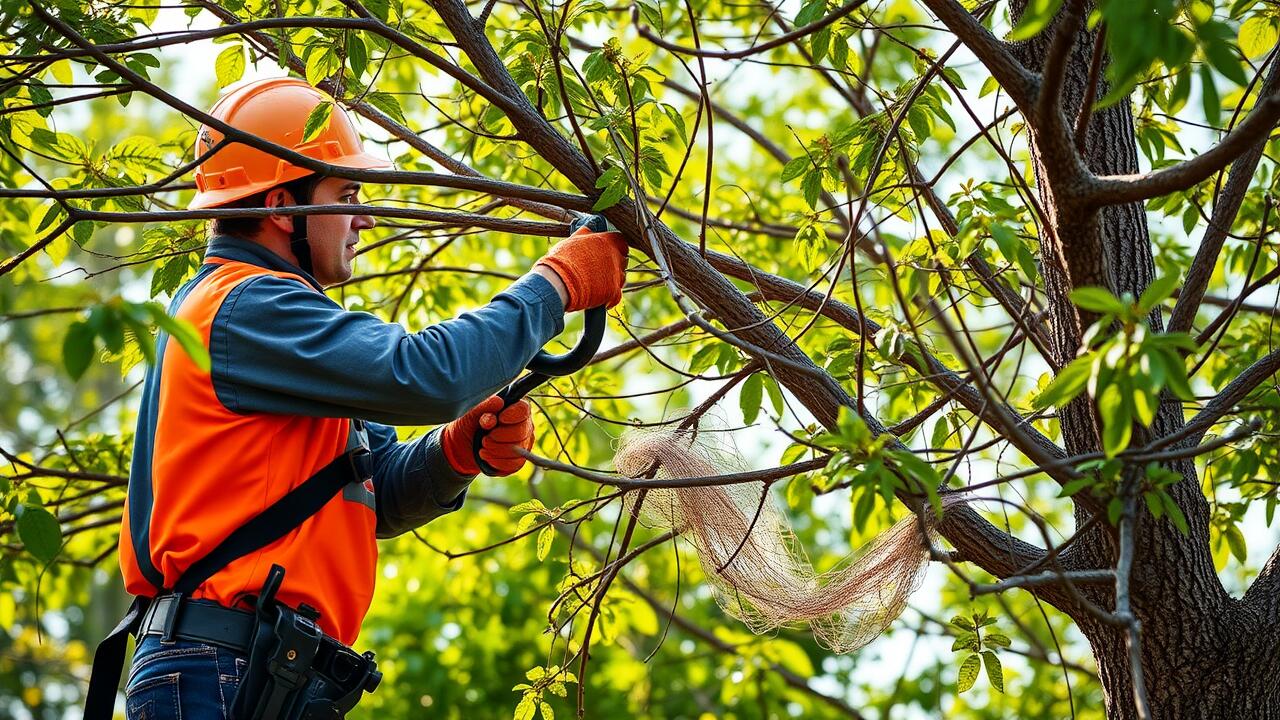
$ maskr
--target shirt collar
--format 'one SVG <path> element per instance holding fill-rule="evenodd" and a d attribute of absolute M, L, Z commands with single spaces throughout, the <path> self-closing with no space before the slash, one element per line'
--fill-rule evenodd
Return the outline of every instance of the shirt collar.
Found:
<path fill-rule="evenodd" d="M 323 288 L 313 276 L 256 242 L 230 235 L 216 235 L 210 241 L 206 250 L 206 257 L 213 257 L 250 264 L 272 270 L 291 273 L 300 276 L 316 289 L 323 292 Z"/>

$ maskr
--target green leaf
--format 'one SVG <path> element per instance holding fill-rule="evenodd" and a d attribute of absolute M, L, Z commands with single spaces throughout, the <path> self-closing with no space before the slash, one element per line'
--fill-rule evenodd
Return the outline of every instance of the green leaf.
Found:
<path fill-rule="evenodd" d="M 363 40 L 358 33 L 347 33 L 346 42 L 346 51 L 348 66 L 355 77 L 359 78 L 364 75 L 368 62 L 368 50 Z"/>
<path fill-rule="evenodd" d="M 1092 475 L 1087 475 L 1071 481 L 1064 485 L 1060 491 L 1058 497 L 1069 497 L 1074 495 L 1082 490 L 1092 487 L 1096 481 Z"/>
<path fill-rule="evenodd" d="M 1161 491 L 1162 500 L 1163 500 L 1166 513 L 1171 521 L 1184 537 L 1189 534 L 1189 527 L 1186 519 L 1181 509 L 1168 493 Z"/>
<path fill-rule="evenodd" d="M 951 624 L 962 629 L 972 631 L 976 629 L 971 619 L 963 616 L 955 616 L 950 621 Z"/>
<path fill-rule="evenodd" d="M 622 198 L 625 193 L 625 185 L 620 183 L 607 189 L 593 205 L 593 211 L 602 211 L 614 205 Z"/>
<path fill-rule="evenodd" d="M 385 23 L 390 21 L 390 12 L 391 4 L 390 0 L 366 0 L 363 4 L 374 16 Z"/>
<path fill-rule="evenodd" d="M 539 532 L 537 539 L 537 559 L 541 561 L 545 560 L 549 553 L 551 548 L 555 533 L 553 525 L 548 525 Z"/>
<path fill-rule="evenodd" d="M 682 143 L 688 143 L 686 123 L 683 116 L 677 108 L 667 104 L 663 105 L 664 112 L 676 130 Z"/>
<path fill-rule="evenodd" d="M 989 647 L 993 646 L 1000 647 L 1009 647 L 1011 643 L 1009 638 L 1005 635 L 1000 633 L 987 633 L 983 638 L 983 644 Z"/>
<path fill-rule="evenodd" d="M 1153 280 L 1141 294 L 1138 304 L 1144 314 L 1169 297 L 1178 285 L 1180 279 L 1176 274 L 1170 273 Z"/>
<path fill-rule="evenodd" d="M 1155 417 L 1158 397 L 1142 388 L 1136 388 L 1129 396 L 1132 401 L 1132 408 L 1137 419 L 1144 427 L 1150 427 Z"/>
<path fill-rule="evenodd" d="M 1044 30 L 1057 13 L 1063 0 L 1032 0 L 1027 5 L 1020 19 L 1007 38 L 1011 41 L 1020 41 L 1034 37 Z"/>
<path fill-rule="evenodd" d="M 516 535 L 521 535 L 530 530 L 542 520 L 542 516 L 536 513 L 529 513 L 522 516 L 517 523 L 515 531 Z"/>
<path fill-rule="evenodd" d="M 154 321 L 162 330 L 178 341 L 182 348 L 198 368 L 206 373 L 210 370 L 211 364 L 209 353 L 202 338 L 191 323 L 169 316 L 158 303 L 147 303 L 146 306 Z"/>
<path fill-rule="evenodd" d="M 1073 290 L 1070 294 L 1070 299 L 1080 308 L 1102 314 L 1123 314 L 1127 309 L 1124 303 L 1108 291 L 1099 287 L 1083 287 Z"/>
<path fill-rule="evenodd" d="M 1118 384 L 1105 387 L 1098 401 L 1098 407 L 1103 425 L 1103 444 L 1106 457 L 1114 457 L 1128 446 L 1132 431 L 1132 416 L 1129 403 L 1125 403 L 1125 394 Z"/>
<path fill-rule="evenodd" d="M 307 48 L 307 57 L 305 69 L 305 77 L 309 84 L 316 86 L 339 70 L 339 59 L 331 45 L 313 45 Z"/>
<path fill-rule="evenodd" d="M 74 379 L 78 380 L 88 368 L 94 353 L 96 332 L 84 321 L 77 321 L 69 327 L 63 343 L 63 363 L 68 374 Z"/>
<path fill-rule="evenodd" d="M 988 678 L 992 686 L 1000 693 L 1004 693 L 1004 683 L 1003 672 L 1000 660 L 994 652 L 985 650 L 982 654 Z"/>
<path fill-rule="evenodd" d="M 1227 526 L 1223 532 L 1224 537 L 1228 545 L 1232 555 L 1241 563 L 1246 562 L 1247 558 L 1247 548 L 1244 536 L 1237 526 L 1233 524 Z"/>
<path fill-rule="evenodd" d="M 22 511 L 18 516 L 16 522 L 17 533 L 26 550 L 42 562 L 49 563 L 58 553 L 62 544 L 62 533 L 57 519 L 45 509 L 37 505 L 24 504 Z"/>
<path fill-rule="evenodd" d="M 827 53 L 830 46 L 831 34 L 831 29 L 829 25 L 813 33 L 810 39 L 810 45 L 812 57 L 812 63 L 815 65 L 821 64 Z"/>
<path fill-rule="evenodd" d="M 385 92 L 374 91 L 367 94 L 365 100 L 371 105 L 390 117 L 398 123 L 402 125 L 407 125 L 407 121 L 399 103 L 395 96 Z"/>
<path fill-rule="evenodd" d="M 1248 79 L 1236 54 L 1233 44 L 1228 41 L 1211 36 L 1204 41 L 1203 48 L 1207 58 L 1213 67 L 1233 82 L 1241 86 L 1248 85 Z"/>
<path fill-rule="evenodd" d="M 242 44 L 237 43 L 226 48 L 218 55 L 215 61 L 215 71 L 218 88 L 223 88 L 241 79 L 246 67 L 245 52 Z"/>
<path fill-rule="evenodd" d="M 1033 407 L 1039 411 L 1050 406 L 1063 407 L 1079 394 L 1085 387 L 1090 377 L 1092 368 L 1093 354 L 1077 357 L 1059 372 L 1055 378 L 1037 395 L 1033 402 Z"/>
<path fill-rule="evenodd" d="M 965 659 L 959 670 L 957 685 L 959 694 L 970 689 L 974 684 L 978 676 L 981 662 L 980 656 L 976 654 L 972 654 Z"/>
<path fill-rule="evenodd" d="M 533 694 L 525 694 L 514 710 L 513 720 L 533 720 L 537 710 L 536 702 Z"/>
<path fill-rule="evenodd" d="M 1123 504 L 1123 500 L 1119 497 L 1112 497 L 1107 506 L 1108 522 L 1113 525 L 1118 525 L 1124 509 Z"/>
<path fill-rule="evenodd" d="M 539 704 L 540 713 L 544 720 L 554 720 L 554 712 L 552 706 L 544 701 Z"/>
<path fill-rule="evenodd" d="M 794 158 L 787 162 L 783 169 L 781 177 L 782 182 L 788 182 L 802 175 L 812 164 L 808 156 L 803 156 Z"/>
<path fill-rule="evenodd" d="M 159 269 L 153 273 L 150 291 L 151 297 L 156 297 L 162 294 L 170 294 L 179 287 L 191 268 L 190 256 L 183 254 L 166 259 Z"/>
<path fill-rule="evenodd" d="M 817 201 L 822 191 L 822 170 L 812 170 L 805 175 L 801 185 L 804 198 L 809 207 L 816 210 Z"/>
<path fill-rule="evenodd" d="M 509 513 L 516 514 L 531 512 L 546 513 L 546 508 L 542 501 L 537 499 L 533 499 L 518 504 L 510 508 Z"/>
<path fill-rule="evenodd" d="M 1189 401 L 1195 399 L 1194 393 L 1190 387 L 1185 362 L 1176 352 L 1162 350 L 1151 355 L 1153 362 L 1159 362 L 1163 364 L 1165 384 L 1178 398 Z"/>
<path fill-rule="evenodd" d="M 744 424 L 751 425 L 756 421 L 761 407 L 763 391 L 763 378 L 761 373 L 753 373 L 743 384 L 740 394 L 740 405 L 743 415 Z"/>
<path fill-rule="evenodd" d="M 720 345 L 718 342 L 705 345 L 694 354 L 690 361 L 688 372 L 695 375 L 703 373 L 711 367 L 719 356 Z"/>
<path fill-rule="evenodd" d="M 977 636 L 972 633 L 965 633 L 958 636 L 951 647 L 952 652 L 957 652 L 965 650 L 973 651 L 977 651 L 979 647 Z"/>
<path fill-rule="evenodd" d="M 50 71 L 59 84 L 71 84 L 73 80 L 72 65 L 70 59 L 62 59 L 50 65 Z"/>
<path fill-rule="evenodd" d="M 832 65 L 838 70 L 844 70 L 848 67 L 849 47 L 848 39 L 838 34 L 833 36 L 831 46 L 831 53 Z"/>
<path fill-rule="evenodd" d="M 317 105 L 311 110 L 304 124 L 303 143 L 309 142 L 314 139 L 329 126 L 334 108 L 333 102 L 326 101 Z"/>
<path fill-rule="evenodd" d="M 1216 88 L 1211 70 L 1207 64 L 1201 64 L 1200 69 L 1202 92 L 1202 100 L 1206 121 L 1211 125 L 1217 125 L 1220 119 L 1221 111 L 1221 102 Z"/>
<path fill-rule="evenodd" d="M 771 404 L 776 414 L 780 416 L 784 413 L 785 403 L 782 391 L 777 382 L 771 375 L 764 373 L 763 380 L 764 387 L 770 399 Z"/>
<path fill-rule="evenodd" d="M 795 18 L 794 23 L 797 27 L 804 26 L 813 23 L 822 17 L 826 12 L 826 0 L 810 0 L 801 7 Z"/>
<path fill-rule="evenodd" d="M 1277 44 L 1277 29 L 1272 18 L 1260 15 L 1256 15 L 1247 19 L 1241 24 L 1238 34 L 1238 41 L 1240 48 L 1246 57 L 1251 58 L 1259 57 L 1270 51 Z"/>
<path fill-rule="evenodd" d="M 91 312 L 89 324 L 93 327 L 107 349 L 113 353 L 119 352 L 123 347 L 124 339 L 124 327 L 119 307 L 113 303 L 97 307 Z"/>
<path fill-rule="evenodd" d="M 1164 509 L 1159 490 L 1149 490 L 1142 493 L 1143 499 L 1149 511 L 1153 517 L 1158 519 L 1164 515 Z"/>

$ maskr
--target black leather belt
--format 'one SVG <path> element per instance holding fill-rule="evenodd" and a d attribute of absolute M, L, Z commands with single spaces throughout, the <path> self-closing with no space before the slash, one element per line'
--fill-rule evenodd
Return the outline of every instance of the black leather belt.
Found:
<path fill-rule="evenodd" d="M 202 643 L 222 647 L 247 656 L 256 616 L 252 612 L 230 609 L 207 600 L 192 600 L 180 595 L 165 595 L 153 599 L 146 613 L 143 617 L 138 635 L 139 640 L 149 635 L 160 635 L 163 643 L 178 640 Z"/>

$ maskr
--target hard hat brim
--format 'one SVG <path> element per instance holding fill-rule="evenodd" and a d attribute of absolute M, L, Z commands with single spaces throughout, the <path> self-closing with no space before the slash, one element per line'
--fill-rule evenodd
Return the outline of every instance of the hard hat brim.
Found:
<path fill-rule="evenodd" d="M 198 191 L 188 205 L 188 209 L 194 210 L 218 207 L 259 193 L 284 183 L 310 175 L 314 171 L 290 165 L 286 167 L 279 177 L 269 181 L 240 185 L 228 188 Z M 338 157 L 328 161 L 332 165 L 356 169 L 394 169 L 394 164 L 385 159 L 364 153 Z"/>

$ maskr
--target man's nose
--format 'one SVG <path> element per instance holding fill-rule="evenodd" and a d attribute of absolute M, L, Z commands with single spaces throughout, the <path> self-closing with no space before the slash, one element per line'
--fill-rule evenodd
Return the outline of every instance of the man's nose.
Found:
<path fill-rule="evenodd" d="M 375 217 L 370 215 L 359 215 L 354 217 L 353 222 L 353 229 L 360 230 L 372 229 L 377 226 L 377 221 Z"/>

